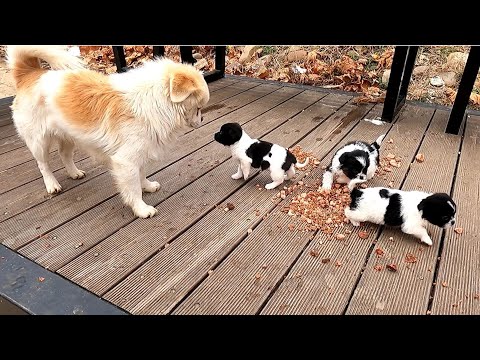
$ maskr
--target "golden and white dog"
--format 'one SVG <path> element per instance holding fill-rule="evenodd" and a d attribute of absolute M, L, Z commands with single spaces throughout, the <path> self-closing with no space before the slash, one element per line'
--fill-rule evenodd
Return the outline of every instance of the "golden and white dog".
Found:
<path fill-rule="evenodd" d="M 145 168 L 149 160 L 158 160 L 164 147 L 180 129 L 200 126 L 202 119 L 201 109 L 209 100 L 209 90 L 202 74 L 191 65 L 176 63 L 167 59 L 156 59 L 126 73 L 107 75 L 86 69 L 80 59 L 68 53 L 63 46 L 11 46 L 6 49 L 8 62 L 18 92 L 12 106 L 14 125 L 38 163 L 48 193 L 56 193 L 62 189 L 49 167 L 49 148 L 54 141 L 58 142 L 60 156 L 70 177 L 76 179 L 84 177 L 85 172 L 77 168 L 72 160 L 75 143 L 105 162 L 111 171 L 124 202 L 131 207 L 135 215 L 144 218 L 154 216 L 158 210 L 142 201 L 142 189 L 147 192 L 156 192 L 161 184 L 146 179 Z M 50 69 L 42 68 L 40 60 L 44 60 L 50 65 Z"/>

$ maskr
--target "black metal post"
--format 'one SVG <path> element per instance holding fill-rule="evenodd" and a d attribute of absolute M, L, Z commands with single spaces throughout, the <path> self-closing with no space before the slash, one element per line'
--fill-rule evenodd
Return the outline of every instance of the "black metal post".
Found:
<path fill-rule="evenodd" d="M 382 120 L 389 122 L 391 122 L 398 111 L 397 106 L 400 90 L 403 75 L 408 52 L 408 46 L 396 46 L 394 55 L 385 99 L 384 104 L 382 115 Z"/>
<path fill-rule="evenodd" d="M 215 53 L 215 70 L 217 70 L 221 72 L 222 78 L 225 72 L 225 62 L 226 50 L 226 46 L 216 46 Z"/>
<path fill-rule="evenodd" d="M 447 125 L 446 132 L 452 134 L 458 134 L 462 122 L 465 115 L 466 108 L 477 76 L 479 71 L 480 63 L 480 46 L 472 46 L 468 57 L 455 99 L 453 107 L 450 114 L 449 120 Z"/>
<path fill-rule="evenodd" d="M 127 67 L 124 50 L 123 46 L 112 46 L 113 51 L 114 55 L 117 72 L 124 72 L 127 70 L 126 65 Z"/>
<path fill-rule="evenodd" d="M 196 61 L 194 57 L 193 59 L 193 47 L 191 46 L 180 46 L 181 62 L 186 63 L 194 64 Z"/>
<path fill-rule="evenodd" d="M 400 87 L 399 95 L 396 106 L 398 110 L 400 108 L 405 104 L 407 93 L 416 59 L 418 51 L 419 46 L 409 46 L 407 57 L 405 63 L 404 71 Z"/>
<path fill-rule="evenodd" d="M 163 57 L 165 53 L 165 49 L 164 46 L 153 46 L 153 56 L 156 57 Z"/>

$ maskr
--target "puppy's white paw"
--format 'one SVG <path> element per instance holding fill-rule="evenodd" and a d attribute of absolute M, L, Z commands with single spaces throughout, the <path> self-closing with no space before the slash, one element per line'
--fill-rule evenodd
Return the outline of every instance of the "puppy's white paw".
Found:
<path fill-rule="evenodd" d="M 323 184 L 319 187 L 319 191 L 322 190 L 331 190 L 332 186 L 332 184 L 328 183 L 327 184 Z"/>
<path fill-rule="evenodd" d="M 352 225 L 356 227 L 359 227 L 360 226 L 360 222 L 359 222 L 349 219 Z"/>
<path fill-rule="evenodd" d="M 46 187 L 47 193 L 50 194 L 58 193 L 62 191 L 62 188 L 60 184 L 56 180 L 52 180 L 48 182 L 47 181 L 45 185 Z"/>
<path fill-rule="evenodd" d="M 134 214 L 140 218 L 147 218 L 152 217 L 158 213 L 158 210 L 152 206 L 144 204 L 143 206 L 139 206 L 134 209 L 133 210 Z"/>
<path fill-rule="evenodd" d="M 356 186 L 356 183 L 350 182 L 348 184 L 348 188 L 351 192 Z"/>
<path fill-rule="evenodd" d="M 86 175 L 85 171 L 77 169 L 73 172 L 70 172 L 69 175 L 72 179 L 80 179 L 85 177 Z"/>
<path fill-rule="evenodd" d="M 241 179 L 243 177 L 242 173 L 236 173 L 232 175 L 231 174 L 231 178 L 235 180 Z"/>
<path fill-rule="evenodd" d="M 243 176 L 244 180 L 247 180 L 249 175 L 249 174 L 244 173 Z"/>
<path fill-rule="evenodd" d="M 422 242 L 428 245 L 428 246 L 432 246 L 433 244 L 433 243 L 430 237 L 428 236 L 424 237 L 421 239 L 421 243 Z"/>
<path fill-rule="evenodd" d="M 275 183 L 270 183 L 265 185 L 265 189 L 269 190 L 273 189 L 279 185 Z"/>
<path fill-rule="evenodd" d="M 148 181 L 148 182 L 143 184 L 142 189 L 146 192 L 152 193 L 158 191 L 160 188 L 160 184 L 156 181 L 150 182 L 152 181 Z"/>

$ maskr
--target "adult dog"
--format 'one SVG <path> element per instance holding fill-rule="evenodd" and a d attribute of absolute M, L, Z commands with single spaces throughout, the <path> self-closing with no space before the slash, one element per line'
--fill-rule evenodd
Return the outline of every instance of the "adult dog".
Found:
<path fill-rule="evenodd" d="M 52 143 L 57 142 L 60 157 L 69 176 L 74 179 L 85 177 L 85 172 L 77 168 L 73 161 L 73 153 L 75 144 L 106 163 L 112 174 L 125 204 L 131 207 L 135 215 L 142 218 L 153 217 L 158 210 L 142 201 L 142 191 L 155 192 L 160 188 L 160 184 L 146 179 L 145 167 L 150 160 L 158 160 L 166 144 L 182 129 L 200 126 L 202 119 L 201 109 L 209 100 L 209 89 L 201 73 L 191 65 L 176 63 L 167 59 L 148 60 L 143 66 L 121 74 L 105 75 L 95 71 L 86 69 L 80 59 L 68 53 L 65 48 L 57 46 L 9 46 L 7 50 L 8 63 L 12 73 L 17 93 L 12 106 L 14 124 L 19 134 L 23 138 L 38 164 L 48 193 L 56 193 L 62 189 L 49 167 L 49 149 Z M 47 62 L 51 69 L 41 67 L 41 60 Z"/>

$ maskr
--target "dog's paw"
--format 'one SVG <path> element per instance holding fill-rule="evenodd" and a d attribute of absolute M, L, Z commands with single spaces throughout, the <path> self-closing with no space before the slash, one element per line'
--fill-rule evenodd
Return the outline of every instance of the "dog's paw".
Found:
<path fill-rule="evenodd" d="M 319 188 L 318 190 L 320 191 L 323 190 L 331 190 L 332 186 L 333 185 L 328 183 L 326 184 L 322 184 Z"/>
<path fill-rule="evenodd" d="M 238 173 L 234 173 L 236 174 L 231 175 L 231 178 L 235 180 L 241 179 L 243 176 L 240 172 L 240 174 Z"/>
<path fill-rule="evenodd" d="M 349 183 L 348 184 L 348 188 L 351 192 L 356 186 L 356 183 L 351 182 Z"/>
<path fill-rule="evenodd" d="M 45 184 L 46 188 L 48 194 L 53 194 L 58 193 L 62 191 L 62 188 L 60 184 L 55 180 L 56 181 L 51 181 Z"/>
<path fill-rule="evenodd" d="M 361 223 L 350 219 L 349 220 L 353 226 L 358 227 L 362 224 Z"/>
<path fill-rule="evenodd" d="M 134 214 L 140 218 L 147 218 L 152 217 L 158 213 L 158 210 L 152 206 L 144 204 L 143 206 L 133 209 Z"/>
<path fill-rule="evenodd" d="M 270 183 L 265 185 L 265 189 L 269 190 L 273 189 L 279 185 L 275 183 Z"/>
<path fill-rule="evenodd" d="M 86 175 L 85 171 L 77 169 L 76 170 L 76 171 L 69 173 L 69 176 L 73 179 L 81 179 L 85 177 Z"/>
<path fill-rule="evenodd" d="M 421 240 L 421 242 L 427 244 L 428 246 L 432 246 L 433 244 L 433 243 L 430 237 L 428 236 L 424 237 Z"/>
<path fill-rule="evenodd" d="M 148 183 L 144 183 L 142 188 L 144 192 L 147 192 L 152 193 L 157 191 L 160 189 L 160 185 L 159 182 L 155 181 L 151 182 L 151 181 L 146 182 Z"/>

